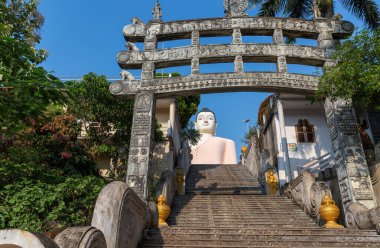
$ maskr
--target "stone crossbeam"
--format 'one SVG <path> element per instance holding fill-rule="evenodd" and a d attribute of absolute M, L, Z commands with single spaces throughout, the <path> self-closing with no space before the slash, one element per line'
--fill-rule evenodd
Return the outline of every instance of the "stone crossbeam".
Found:
<path fill-rule="evenodd" d="M 188 95 L 197 92 L 207 93 L 226 92 L 249 91 L 278 91 L 278 90 L 296 93 L 310 94 L 316 89 L 318 82 L 318 77 L 308 75 L 285 73 L 243 73 L 239 74 L 235 73 L 205 74 L 184 77 L 166 78 L 157 78 L 149 80 L 131 80 L 117 81 L 110 85 L 110 92 L 115 95 L 131 98 L 138 92 L 143 91 L 152 91 L 159 97 L 174 95 Z"/>
<path fill-rule="evenodd" d="M 156 35 L 158 41 L 192 38 L 192 31 L 199 31 L 201 36 L 207 37 L 232 35 L 233 29 L 241 29 L 243 35 L 272 35 L 275 29 L 282 29 L 285 35 L 289 37 L 296 38 L 294 37 L 317 39 L 320 33 L 325 32 L 331 32 L 335 39 L 340 39 L 348 37 L 353 31 L 354 27 L 352 23 L 335 19 L 306 20 L 287 18 L 255 17 L 250 17 L 225 18 L 202 19 L 177 21 L 161 23 L 153 22 L 146 24 L 140 22 L 125 26 L 123 32 L 127 41 L 136 42 L 144 42 L 146 35 Z"/>
<path fill-rule="evenodd" d="M 149 50 L 141 51 L 124 51 L 119 53 L 117 57 L 118 62 L 121 68 L 126 69 L 141 69 L 143 63 L 147 61 L 154 62 L 156 69 L 164 67 L 187 65 L 191 65 L 191 58 L 199 58 L 200 64 L 205 63 L 233 62 L 236 56 L 242 56 L 245 62 L 272 62 L 276 63 L 278 56 L 285 56 L 289 62 L 290 59 L 296 63 L 313 66 L 323 66 L 326 58 L 326 54 L 324 48 L 306 46 L 286 45 L 260 44 L 224 44 L 222 45 L 209 45 L 182 47 L 166 49 Z"/>

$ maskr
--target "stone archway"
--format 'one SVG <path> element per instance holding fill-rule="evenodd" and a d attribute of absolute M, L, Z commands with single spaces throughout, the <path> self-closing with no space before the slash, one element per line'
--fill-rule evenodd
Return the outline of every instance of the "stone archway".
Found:
<path fill-rule="evenodd" d="M 350 36 L 354 29 L 353 23 L 336 19 L 320 19 L 306 20 L 286 18 L 248 17 L 242 11 L 223 18 L 201 19 L 167 22 L 163 22 L 158 18 L 146 24 L 136 19 L 124 28 L 124 36 L 131 48 L 118 54 L 117 61 L 122 69 L 142 69 L 141 80 L 122 80 L 113 83 L 109 88 L 112 94 L 126 98 L 135 98 L 135 104 L 127 179 L 127 183 L 141 198 L 148 197 L 148 172 L 150 161 L 154 115 L 155 98 L 201 93 L 252 91 L 289 92 L 307 95 L 313 94 L 318 84 L 318 77 L 287 72 L 287 64 L 297 64 L 317 66 L 327 66 L 333 63 L 330 56 L 339 40 Z M 342 101 L 332 102 L 326 99 L 325 110 L 334 150 L 341 197 L 345 207 L 354 202 L 359 202 L 371 209 L 376 206 L 373 195 L 369 173 L 360 139 L 356 127 L 356 119 L 350 104 Z M 191 65 L 191 75 L 175 78 L 155 78 L 155 69 L 182 65 Z M 199 69 L 200 64 L 218 63 L 232 60 L 234 64 L 234 73 L 202 74 Z M 269 62 L 276 62 L 276 72 L 260 73 L 244 72 L 244 61 Z M 157 49 L 157 41 L 191 38 L 192 44 L 186 47 L 177 47 L 166 49 Z M 242 42 L 242 35 L 270 35 L 274 38 L 272 44 L 248 44 Z M 201 45 L 199 41 L 201 37 L 212 37 L 232 35 L 232 44 Z M 284 44 L 284 36 L 294 38 L 317 39 L 318 47 L 300 46 L 293 44 Z M 131 42 L 144 42 L 144 50 L 140 51 Z"/>

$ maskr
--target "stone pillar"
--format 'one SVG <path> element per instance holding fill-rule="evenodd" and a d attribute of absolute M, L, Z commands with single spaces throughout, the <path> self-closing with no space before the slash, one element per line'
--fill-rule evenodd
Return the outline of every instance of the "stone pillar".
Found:
<path fill-rule="evenodd" d="M 273 42 L 275 45 L 279 45 L 284 44 L 283 38 L 283 34 L 282 29 L 275 29 L 273 35 Z"/>
<path fill-rule="evenodd" d="M 343 207 L 346 209 L 351 203 L 358 202 L 371 209 L 377 205 L 375 200 L 368 167 L 366 161 L 357 126 L 356 119 L 353 109 L 350 103 L 340 100 L 332 103 L 328 98 L 324 104 L 327 122 L 327 124 L 330 130 L 330 136 L 332 141 L 335 159 L 335 163 Z"/>
<path fill-rule="evenodd" d="M 235 57 L 234 65 L 234 69 L 235 73 L 244 73 L 244 63 L 241 55 Z"/>
<path fill-rule="evenodd" d="M 147 50 L 153 50 L 157 48 L 157 36 L 153 34 L 147 34 L 144 41 L 144 49 Z"/>
<path fill-rule="evenodd" d="M 193 58 L 191 61 L 191 75 L 198 75 L 199 73 L 199 58 Z"/>
<path fill-rule="evenodd" d="M 333 48 L 336 44 L 337 43 L 333 40 L 332 33 L 328 31 L 323 31 L 319 34 L 318 39 L 318 46 L 322 48 Z"/>
<path fill-rule="evenodd" d="M 278 56 L 277 59 L 277 72 L 280 73 L 287 73 L 287 66 L 286 57 L 284 56 Z"/>
<path fill-rule="evenodd" d="M 147 80 L 154 79 L 155 70 L 155 66 L 153 62 L 144 62 L 142 66 L 142 72 L 141 79 L 143 80 Z"/>
<path fill-rule="evenodd" d="M 132 131 L 129 152 L 127 178 L 127 185 L 134 190 L 141 198 L 145 199 L 149 198 L 149 181 L 148 177 L 149 173 L 149 168 L 151 164 L 153 149 L 154 126 L 155 116 L 155 97 L 153 92 L 145 91 L 147 92 L 138 92 L 135 97 Z"/>
<path fill-rule="evenodd" d="M 286 174 L 288 178 L 287 179 L 288 182 L 292 180 L 294 178 L 293 177 L 290 165 L 289 155 L 287 139 L 286 135 L 285 124 L 283 106 L 281 100 L 277 99 L 277 108 L 279 119 L 280 128 L 281 138 L 281 144 L 284 155 L 285 168 Z"/>
<path fill-rule="evenodd" d="M 235 44 L 242 44 L 242 37 L 241 30 L 239 29 L 234 29 L 233 32 L 233 39 L 232 43 Z"/>
<path fill-rule="evenodd" d="M 192 46 L 199 46 L 200 42 L 200 40 L 199 31 L 193 31 L 192 34 Z"/>

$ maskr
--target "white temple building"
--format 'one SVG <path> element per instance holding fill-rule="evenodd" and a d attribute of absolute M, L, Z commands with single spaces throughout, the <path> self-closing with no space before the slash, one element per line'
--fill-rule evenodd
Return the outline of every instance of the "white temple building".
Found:
<path fill-rule="evenodd" d="M 261 104 L 259 112 L 259 123 L 262 127 L 260 131 L 259 144 L 260 153 L 267 152 L 267 162 L 272 166 L 277 168 L 279 178 L 281 186 L 287 182 L 297 177 L 300 171 L 308 169 L 313 172 L 333 166 L 332 151 L 332 146 L 323 106 L 321 103 L 313 103 L 304 96 L 292 94 L 279 94 L 270 96 Z"/>

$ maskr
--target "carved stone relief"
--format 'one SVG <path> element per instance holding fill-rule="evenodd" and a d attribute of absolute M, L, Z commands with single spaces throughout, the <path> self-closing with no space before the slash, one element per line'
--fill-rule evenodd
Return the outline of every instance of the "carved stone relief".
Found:
<path fill-rule="evenodd" d="M 243 62 L 242 56 L 236 56 L 235 58 L 234 65 L 234 69 L 235 73 L 244 73 Z"/>
<path fill-rule="evenodd" d="M 60 248 L 72 248 L 76 247 L 91 248 L 107 248 L 105 237 L 101 231 L 93 227 L 72 227 L 66 229 L 62 232 L 57 235 L 54 240 L 58 244 Z"/>
<path fill-rule="evenodd" d="M 225 57 L 233 57 L 238 56 L 251 57 L 255 57 L 260 60 L 264 57 L 282 57 L 280 56 L 290 57 L 294 60 L 302 60 L 302 64 L 317 65 L 322 65 L 327 58 L 324 50 L 317 47 L 311 47 L 289 46 L 265 44 L 245 44 L 235 43 L 231 45 L 207 45 L 183 47 L 166 49 L 159 49 L 151 51 L 137 51 L 129 50 L 119 53 L 117 58 L 120 65 L 123 69 L 134 68 L 142 65 L 144 72 L 154 69 L 154 64 L 148 64 L 151 63 L 168 63 L 171 65 L 179 65 L 185 60 L 190 60 L 194 58 L 204 58 L 211 62 L 222 62 Z"/>
<path fill-rule="evenodd" d="M 333 103 L 327 99 L 325 102 L 325 110 L 327 118 L 327 123 L 330 130 L 330 136 L 332 141 L 336 163 L 337 175 L 339 182 L 343 207 L 347 208 L 350 205 L 355 202 L 360 203 L 370 209 L 376 206 L 372 186 L 370 179 L 368 167 L 364 155 L 364 151 L 362 147 L 358 132 L 356 125 L 356 119 L 351 105 L 348 103 L 341 100 Z"/>
<path fill-rule="evenodd" d="M 4 229 L 0 231 L 0 247 L 22 247 L 45 248 L 60 248 L 53 240 L 46 236 L 38 233 L 35 233 L 18 229 Z"/>
<path fill-rule="evenodd" d="M 275 29 L 273 35 L 273 43 L 277 45 L 283 44 L 284 42 L 283 38 L 283 34 L 282 29 Z"/>
<path fill-rule="evenodd" d="M 242 37 L 241 30 L 239 29 L 234 29 L 233 32 L 233 42 L 231 43 L 236 44 L 242 44 Z"/>
<path fill-rule="evenodd" d="M 145 199 L 149 196 L 148 187 L 148 173 L 151 160 L 152 146 L 152 141 L 153 133 L 155 100 L 153 92 L 139 92 L 135 97 L 134 112 L 132 130 L 130 149 L 130 153 L 128 161 L 128 165 L 127 182 L 128 186 L 134 190 L 136 194 Z"/>
<path fill-rule="evenodd" d="M 200 31 L 193 31 L 192 34 L 192 45 L 194 46 L 198 46 L 199 44 L 200 39 L 199 32 Z"/>
<path fill-rule="evenodd" d="M 168 95 L 172 94 L 179 95 L 185 95 L 191 92 L 207 90 L 209 92 L 216 92 L 222 90 L 229 92 L 237 91 L 240 87 L 244 87 L 246 89 L 258 90 L 258 89 L 271 91 L 280 89 L 296 91 L 305 93 L 309 93 L 315 90 L 318 83 L 318 77 L 313 76 L 284 73 L 224 73 L 220 74 L 194 74 L 190 77 L 158 78 L 147 81 L 118 81 L 111 84 L 110 89 L 113 94 L 133 97 L 138 91 L 143 91 L 147 90 L 152 91 L 156 94 L 163 94 Z M 133 88 L 129 87 L 134 84 Z"/>
<path fill-rule="evenodd" d="M 120 182 L 112 182 L 102 189 L 97 199 L 91 225 L 101 231 L 104 235 L 108 247 L 117 247 L 121 248 L 136 247 L 140 240 L 143 229 L 145 228 L 148 221 L 148 209 L 147 205 L 132 189 L 128 187 L 126 183 Z"/>
<path fill-rule="evenodd" d="M 235 28 L 238 29 L 253 30 L 258 29 L 269 31 L 267 35 L 271 35 L 272 31 L 268 30 L 283 29 L 292 34 L 300 34 L 300 32 L 311 33 L 317 34 L 323 31 L 330 32 L 334 34 L 340 33 L 340 34 L 348 36 L 354 31 L 354 26 L 352 23 L 345 21 L 328 19 L 320 20 L 308 20 L 284 18 L 256 17 L 235 17 L 233 18 L 224 18 L 204 19 L 158 23 L 150 23 L 145 25 L 141 23 L 128 25 L 124 29 L 124 35 L 133 41 L 137 40 L 141 41 L 142 37 L 148 34 L 162 35 L 166 35 L 190 32 L 195 31 L 202 31 L 205 35 L 209 31 L 211 32 L 215 30 L 231 30 Z M 150 28 L 152 25 L 158 26 L 153 33 Z"/>
<path fill-rule="evenodd" d="M 199 60 L 198 58 L 194 58 L 193 60 L 192 58 L 191 65 L 191 73 L 192 75 L 196 75 L 199 74 Z"/>
<path fill-rule="evenodd" d="M 144 62 L 142 66 L 142 79 L 145 80 L 153 79 L 154 77 L 155 66 L 153 62 Z"/>
<path fill-rule="evenodd" d="M 280 73 L 286 73 L 287 71 L 287 66 L 286 57 L 284 56 L 279 56 L 277 59 L 277 72 Z"/>

